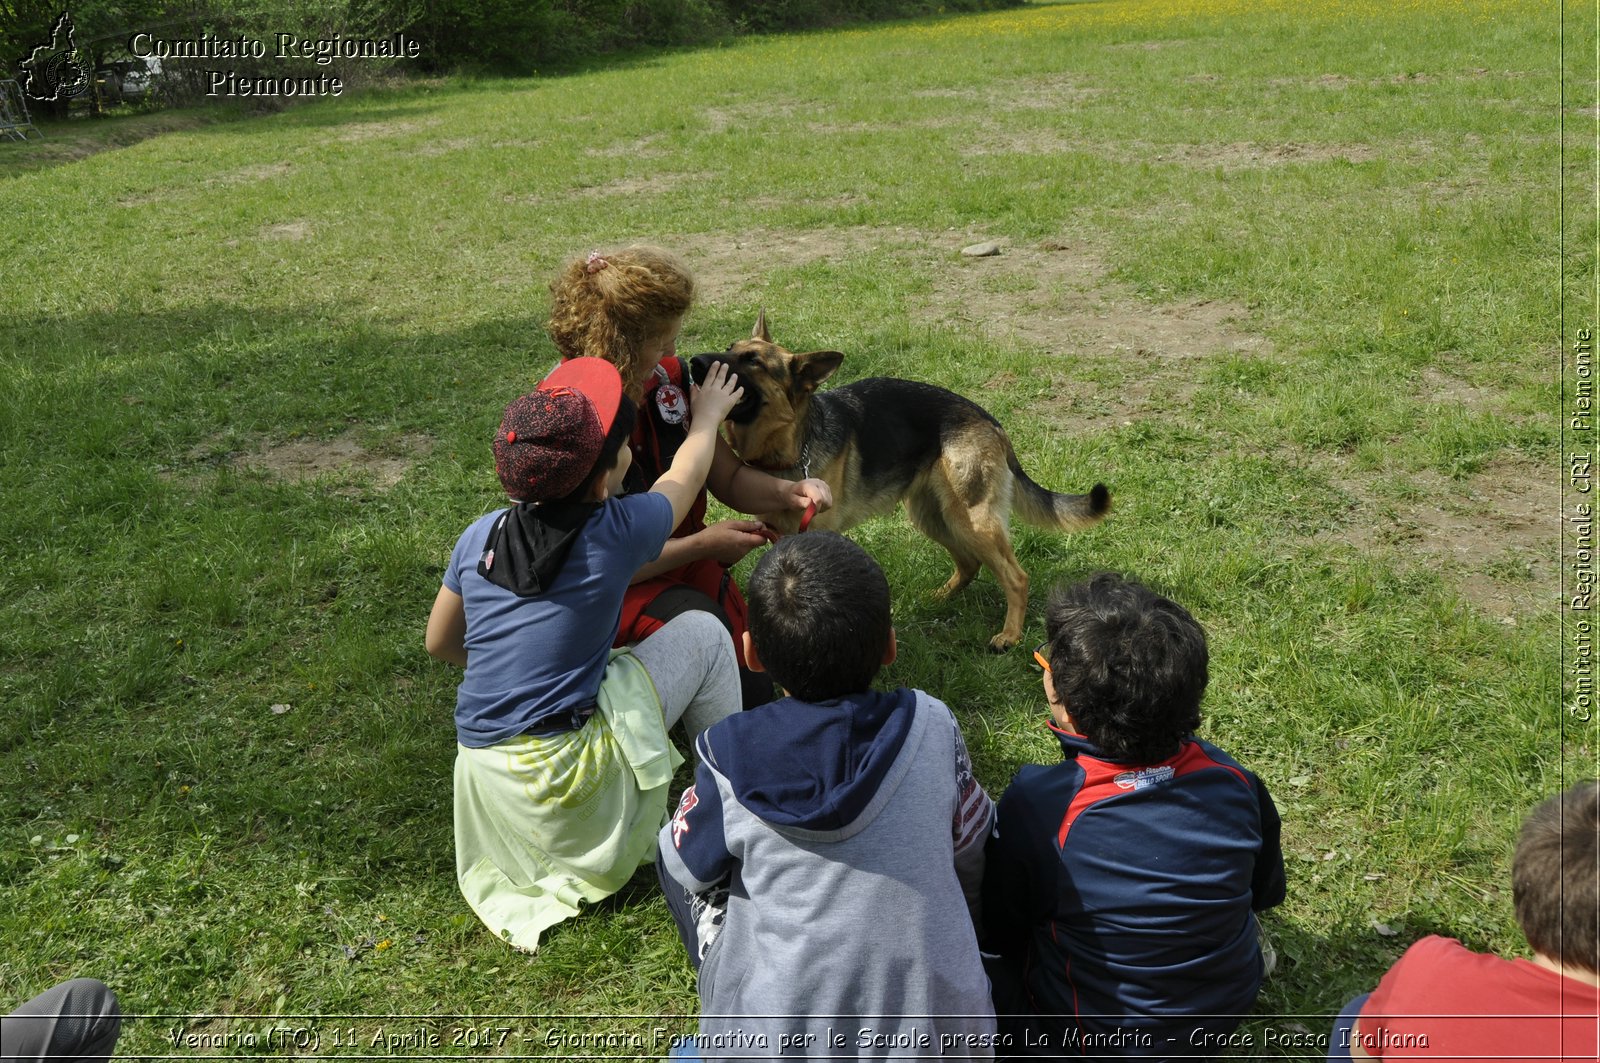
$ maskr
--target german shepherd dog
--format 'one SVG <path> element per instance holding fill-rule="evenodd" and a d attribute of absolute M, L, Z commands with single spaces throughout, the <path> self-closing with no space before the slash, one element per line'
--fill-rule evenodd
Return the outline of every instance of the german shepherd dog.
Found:
<path fill-rule="evenodd" d="M 745 393 L 726 421 L 729 442 L 744 462 L 789 479 L 816 477 L 830 484 L 835 507 L 816 516 L 813 526 L 842 531 L 874 516 L 889 514 L 903 500 L 913 526 L 951 553 L 956 571 L 937 593 L 939 599 L 963 589 L 986 564 L 1004 589 L 1007 607 L 1003 628 L 988 642 L 991 650 L 1003 653 L 1022 639 L 1030 579 L 1017 561 L 1010 542 L 1009 517 L 1014 507 L 1023 520 L 1043 528 L 1072 531 L 1096 524 L 1110 509 L 1110 493 L 1098 482 L 1087 495 L 1061 495 L 1039 486 L 1022 470 L 1006 432 L 992 415 L 970 400 L 942 388 L 902 379 L 873 377 L 819 393 L 817 387 L 838 368 L 844 356 L 839 351 L 792 352 L 772 342 L 763 309 L 750 336 L 719 352 L 691 358 L 692 377 L 700 382 L 714 362 L 726 363 Z M 799 515 L 792 510 L 760 517 L 781 534 L 799 530 Z"/>

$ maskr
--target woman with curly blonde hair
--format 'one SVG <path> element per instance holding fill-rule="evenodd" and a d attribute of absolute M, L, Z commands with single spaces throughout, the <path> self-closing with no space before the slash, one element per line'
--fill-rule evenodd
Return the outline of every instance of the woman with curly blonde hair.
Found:
<path fill-rule="evenodd" d="M 619 369 L 629 396 L 639 404 L 640 414 L 630 441 L 634 459 L 624 484 L 627 491 L 646 491 L 666 468 L 690 429 L 687 392 L 694 386 L 686 360 L 676 356 L 676 339 L 695 292 L 693 277 L 679 256 L 658 247 L 638 245 L 614 251 L 595 251 L 568 261 L 551 284 L 553 303 L 547 329 L 563 358 L 603 357 Z M 770 538 L 759 521 L 734 519 L 705 524 L 705 490 L 664 547 L 658 559 L 637 572 L 624 600 L 618 646 L 640 640 L 682 612 L 702 609 L 720 617 L 740 655 L 746 708 L 770 700 L 773 688 L 764 675 L 746 670 L 741 644 L 746 612 L 744 600 L 728 569 Z M 738 512 L 753 514 L 815 505 L 820 512 L 832 506 L 831 490 L 821 479 L 789 481 L 744 464 L 720 437 L 706 486 L 719 501 Z"/>
<path fill-rule="evenodd" d="M 645 245 L 603 255 L 597 251 L 568 261 L 552 285 L 553 304 L 547 330 L 564 358 L 600 357 L 617 366 L 632 399 L 638 402 L 666 345 L 676 339 L 677 326 L 690 308 L 694 292 L 694 282 L 681 258 L 665 250 Z"/>

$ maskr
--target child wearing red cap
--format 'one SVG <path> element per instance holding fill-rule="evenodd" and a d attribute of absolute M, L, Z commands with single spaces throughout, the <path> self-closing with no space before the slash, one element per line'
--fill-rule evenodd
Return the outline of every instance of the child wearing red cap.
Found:
<path fill-rule="evenodd" d="M 630 441 L 634 459 L 624 488 L 629 491 L 645 491 L 667 467 L 693 424 L 694 411 L 684 400 L 692 382 L 686 361 L 676 355 L 676 338 L 694 295 L 694 281 L 680 257 L 658 247 L 640 245 L 569 259 L 552 284 L 552 311 L 546 328 L 564 359 L 591 355 L 612 362 L 622 374 L 625 392 L 641 406 Z M 706 610 L 719 618 L 739 656 L 745 708 L 770 701 L 774 693 L 769 678 L 745 667 L 740 640 L 747 627 L 747 606 L 728 569 L 768 540 L 761 522 L 737 518 L 706 523 L 707 491 L 730 508 L 745 514 L 832 507 L 831 491 L 825 481 L 809 478 L 794 482 L 744 464 L 725 441 L 718 440 L 705 486 L 658 556 L 635 573 L 624 600 L 619 643 L 638 640 L 687 610 Z"/>
<path fill-rule="evenodd" d="M 708 378 L 690 399 L 695 425 L 651 491 L 617 496 L 632 456 L 625 444 L 637 414 L 616 368 L 602 359 L 578 358 L 561 364 L 535 391 L 510 403 L 494 442 L 496 471 L 513 505 L 479 518 L 458 540 L 428 621 L 425 645 L 431 655 L 465 667 L 456 705 L 455 829 L 458 882 L 469 904 L 491 930 L 517 948 L 534 951 L 544 930 L 619 889 L 653 854 L 654 834 L 666 818 L 668 783 L 681 758 L 666 735 L 681 718 L 690 737 L 741 707 L 734 649 L 717 619 L 706 613 L 684 614 L 629 649 L 613 650 L 624 592 L 634 573 L 657 556 L 698 495 L 710 468 L 719 424 L 743 393 L 725 373 Z"/>

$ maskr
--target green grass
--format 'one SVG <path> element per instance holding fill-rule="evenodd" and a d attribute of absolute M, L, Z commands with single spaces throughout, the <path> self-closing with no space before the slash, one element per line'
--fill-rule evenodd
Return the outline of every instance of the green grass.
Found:
<path fill-rule="evenodd" d="M 1250 1030 L 1314 1029 L 1424 932 L 1450 932 L 1478 948 L 1521 950 L 1507 890 L 1509 846 L 1531 800 L 1596 769 L 1593 724 L 1561 727 L 1556 530 L 1520 532 L 1500 516 L 1526 480 L 1554 483 L 1561 468 L 1554 276 L 1581 293 L 1593 275 L 1580 239 L 1558 260 L 1558 21 L 1529 4 L 1183 5 L 1111 0 L 742 43 L 648 58 L 564 78 L 437 83 L 134 139 L 113 122 L 74 135 L 114 148 L 71 162 L 0 144 L 0 383 L 0 941 L 0 1000 L 18 1000 L 78 973 L 106 978 L 134 1013 L 692 1016 L 695 984 L 649 876 L 551 936 L 536 960 L 513 954 L 480 927 L 454 888 L 451 826 L 454 673 L 422 653 L 421 628 L 454 536 L 497 499 L 487 444 L 502 405 L 555 358 L 542 329 L 548 276 L 566 255 L 638 239 L 680 247 L 705 282 L 680 349 L 721 349 L 766 305 L 779 343 L 847 352 L 839 381 L 886 373 L 934 381 L 978 397 L 1006 423 L 1033 477 L 1063 490 L 1110 484 L 1118 508 L 1101 528 L 1066 538 L 1017 527 L 1018 553 L 1034 579 L 1031 646 L 1049 585 L 1105 568 L 1133 572 L 1188 605 L 1209 631 L 1214 660 L 1204 733 L 1265 778 L 1284 813 L 1290 899 L 1266 920 L 1281 957 Z M 895 587 L 901 658 L 884 679 L 930 689 L 954 706 L 993 795 L 1021 763 L 1055 756 L 1026 657 L 983 653 L 1004 606 L 988 574 L 950 603 L 932 601 L 949 560 L 897 517 L 856 529 Z M 517 1050 L 571 1057 L 544 1029 L 650 1031 L 664 1020 L 516 1022 Z M 339 444 L 358 456 L 304 481 L 262 466 L 296 447 Z M 131 1022 L 125 1051 L 170 1052 L 170 1023 Z M 400 1035 L 418 1022 L 336 1018 L 318 1028 Z M 1593 171 L 1593 145 L 1568 137 L 1571 180 Z M 980 237 L 1002 240 L 1006 255 L 974 262 L 955 253 Z M 191 1021 L 193 1031 L 261 1030 L 267 1019 Z M 1594 43 L 1569 23 L 1570 55 Z"/>

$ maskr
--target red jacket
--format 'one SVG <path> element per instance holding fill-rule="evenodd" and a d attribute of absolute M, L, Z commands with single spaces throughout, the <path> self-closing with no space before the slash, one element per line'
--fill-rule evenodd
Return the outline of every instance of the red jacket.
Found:
<path fill-rule="evenodd" d="M 648 490 L 668 467 L 687 436 L 690 422 L 687 395 L 691 382 L 685 360 L 670 356 L 660 362 L 641 399 L 639 416 L 630 442 L 634 458 L 624 484 L 629 493 Z M 734 647 L 740 666 L 744 667 L 742 636 L 747 627 L 747 611 L 745 602 L 727 567 L 714 559 L 701 559 L 629 587 L 623 600 L 621 624 L 615 645 L 620 646 L 641 640 L 662 626 L 663 622 L 643 614 L 653 600 L 668 587 L 686 585 L 704 593 L 721 607 L 733 627 Z M 684 519 L 670 537 L 678 539 L 704 529 L 708 494 L 703 487 Z"/>

